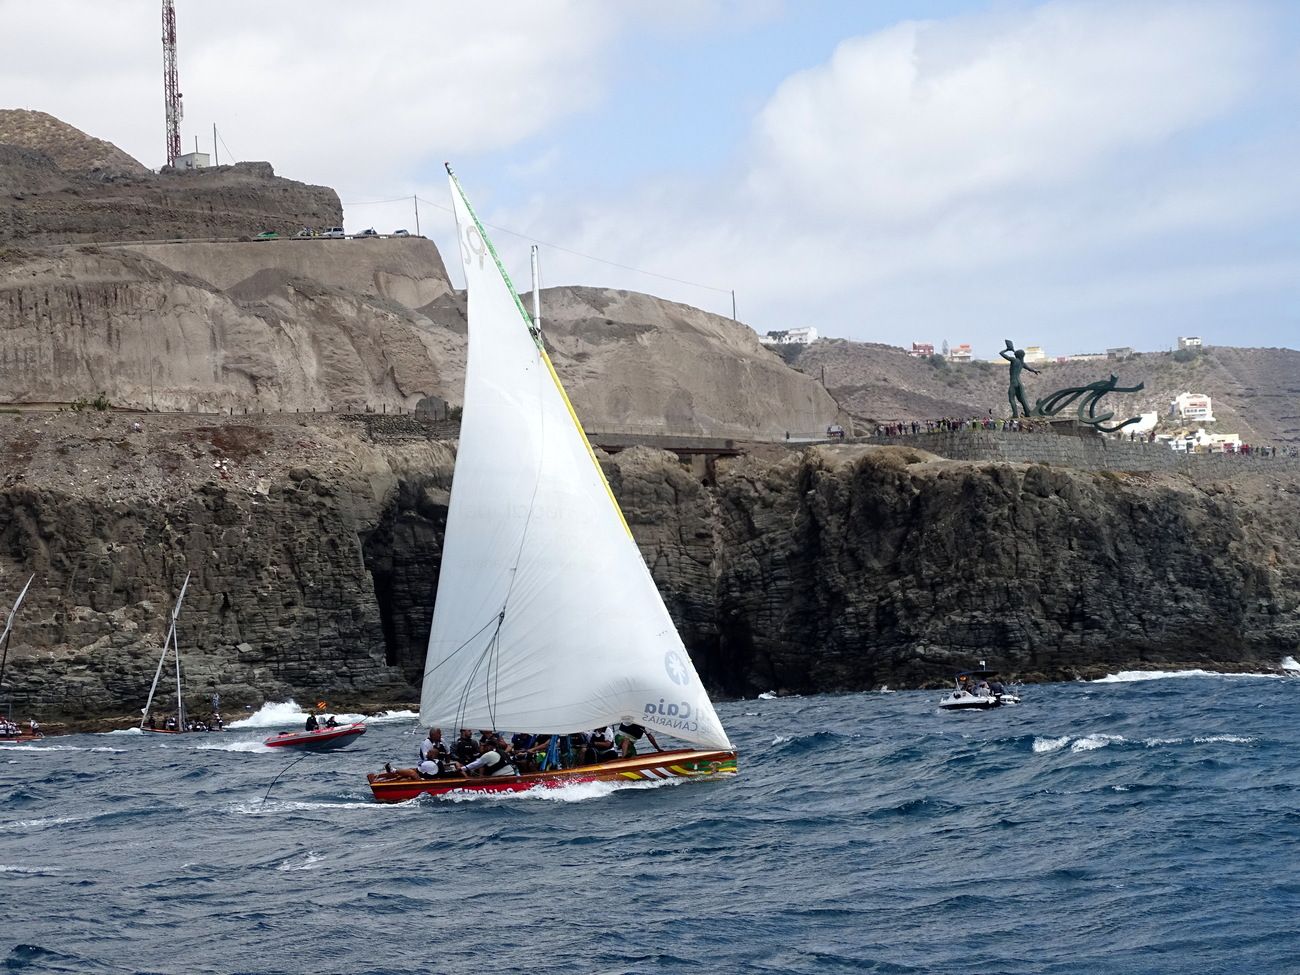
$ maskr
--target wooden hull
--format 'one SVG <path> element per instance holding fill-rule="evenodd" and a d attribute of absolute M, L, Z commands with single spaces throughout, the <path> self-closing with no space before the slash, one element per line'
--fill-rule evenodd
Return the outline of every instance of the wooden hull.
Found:
<path fill-rule="evenodd" d="M 344 747 L 356 737 L 365 733 L 366 727 L 360 723 L 354 723 L 330 728 L 322 728 L 312 731 L 283 732 L 264 740 L 264 744 L 270 747 L 294 748 L 312 751 L 322 751 L 333 750 Z"/>
<path fill-rule="evenodd" d="M 716 778 L 737 773 L 735 751 L 706 751 L 683 749 L 645 754 L 577 768 L 519 775 L 421 780 L 407 780 L 369 783 L 375 801 L 389 803 L 406 801 L 421 795 L 442 795 L 454 792 L 470 793 L 489 792 L 520 792 L 538 788 L 554 788 L 575 783 L 602 781 L 640 781 L 676 778 Z"/>

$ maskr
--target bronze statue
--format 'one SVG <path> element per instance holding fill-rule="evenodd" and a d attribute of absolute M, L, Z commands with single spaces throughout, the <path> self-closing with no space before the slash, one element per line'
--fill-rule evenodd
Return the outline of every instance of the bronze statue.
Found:
<path fill-rule="evenodd" d="M 1007 339 L 1005 348 L 999 355 L 1010 363 L 1008 395 L 1013 419 L 1018 416 L 1017 405 L 1021 407 L 1026 417 L 1048 417 L 1055 416 L 1079 398 L 1077 422 L 1093 427 L 1100 432 L 1112 433 L 1139 421 L 1141 417 L 1133 417 L 1113 426 L 1104 426 L 1114 415 L 1113 410 L 1097 415 L 1097 405 L 1102 396 L 1110 392 L 1127 393 L 1141 391 L 1144 387 L 1144 382 L 1132 387 L 1117 387 L 1118 377 L 1112 373 L 1109 378 L 1078 387 L 1065 388 L 1038 399 L 1032 409 L 1028 405 L 1021 377 L 1022 370 L 1040 374 L 1024 362 L 1024 351 L 1015 349 L 1012 341 Z"/>
<path fill-rule="evenodd" d="M 1021 349 L 1015 349 L 1013 342 L 1007 338 L 1006 348 L 999 353 L 1001 357 L 1007 360 L 1010 365 L 1010 372 L 1008 394 L 1012 418 L 1018 417 L 1017 402 L 1022 409 L 1026 417 L 1031 413 L 1021 379 L 1021 370 L 1027 370 L 1034 374 L 1040 374 L 1024 362 L 1025 352 Z"/>

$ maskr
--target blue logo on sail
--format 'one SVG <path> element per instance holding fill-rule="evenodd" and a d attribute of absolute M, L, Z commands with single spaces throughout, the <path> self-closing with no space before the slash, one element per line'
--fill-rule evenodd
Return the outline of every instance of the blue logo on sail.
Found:
<path fill-rule="evenodd" d="M 691 681 L 690 668 L 680 653 L 672 649 L 665 654 L 665 667 L 668 677 L 676 684 L 683 686 L 689 685 Z"/>

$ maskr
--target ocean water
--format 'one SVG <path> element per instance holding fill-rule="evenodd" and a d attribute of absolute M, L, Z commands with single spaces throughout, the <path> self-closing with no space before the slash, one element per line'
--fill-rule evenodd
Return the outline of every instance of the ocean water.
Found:
<path fill-rule="evenodd" d="M 269 723 L 288 728 L 295 708 L 254 716 L 246 727 L 208 736 L 81 735 L 0 749 L 0 953 L 6 971 L 100 973 L 515 973 L 836 973 L 1292 973 L 1300 971 L 1300 679 L 1188 674 L 1027 687 L 1022 705 L 986 713 L 941 714 L 936 691 L 726 701 L 718 708 L 740 753 L 741 775 L 729 780 L 664 785 L 586 785 L 522 796 L 433 800 L 383 807 L 370 801 L 363 774 L 390 759 L 408 765 L 423 734 L 410 716 L 389 715 L 347 750 L 298 760 L 259 745 Z"/>

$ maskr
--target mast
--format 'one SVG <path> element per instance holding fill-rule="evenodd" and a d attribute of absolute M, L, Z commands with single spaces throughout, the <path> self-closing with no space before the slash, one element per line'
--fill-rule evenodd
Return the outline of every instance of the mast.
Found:
<path fill-rule="evenodd" d="M 0 687 L 3 687 L 3 679 L 10 637 L 17 611 L 23 601 L 34 578 L 34 573 L 29 578 L 16 600 L 8 616 L 3 632 L 0 636 L 0 644 L 2 648 L 0 652 Z"/>
<path fill-rule="evenodd" d="M 188 571 L 171 614 L 171 620 L 151 689 L 145 706 L 142 711 L 141 729 L 145 727 L 169 647 L 175 649 L 176 655 L 177 709 L 178 730 L 183 730 L 183 725 L 178 724 L 183 720 L 183 704 L 181 696 L 181 673 L 179 653 L 176 638 L 176 628 L 182 602 L 186 593 L 191 575 Z"/>
<path fill-rule="evenodd" d="M 541 329 L 540 308 L 540 293 L 538 255 L 538 245 L 532 244 L 531 249 L 533 327 L 536 335 L 540 336 Z"/>
<path fill-rule="evenodd" d="M 186 730 L 181 678 L 181 663 L 176 629 L 177 621 L 191 574 L 187 572 L 180 594 L 173 609 L 171 626 L 173 650 L 175 655 L 175 665 L 177 696 L 177 730 L 182 732 Z"/>

